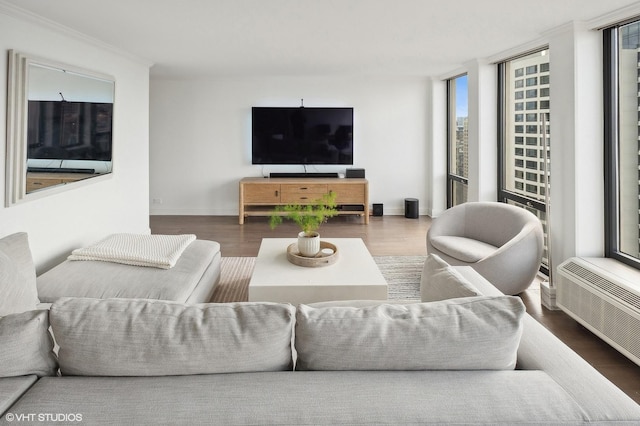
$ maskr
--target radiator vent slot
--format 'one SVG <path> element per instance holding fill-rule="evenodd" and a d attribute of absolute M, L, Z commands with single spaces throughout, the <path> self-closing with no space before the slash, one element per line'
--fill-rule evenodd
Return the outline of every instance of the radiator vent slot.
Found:
<path fill-rule="evenodd" d="M 640 291 L 636 291 L 639 280 L 634 283 L 611 272 L 614 268 L 604 268 L 581 258 L 571 258 L 558 267 L 557 284 L 557 303 L 560 308 L 640 366 Z M 640 274 L 640 270 L 633 273 Z"/>
<path fill-rule="evenodd" d="M 565 270 L 572 273 L 585 281 L 591 285 L 601 290 L 607 294 L 615 297 L 635 308 L 640 310 L 640 295 L 636 294 L 605 278 L 573 261 L 569 261 L 565 266 Z"/>

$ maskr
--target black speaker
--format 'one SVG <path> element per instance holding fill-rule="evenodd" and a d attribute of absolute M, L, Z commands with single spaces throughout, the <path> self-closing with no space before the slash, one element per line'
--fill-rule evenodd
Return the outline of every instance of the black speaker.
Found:
<path fill-rule="evenodd" d="M 410 218 L 417 219 L 419 216 L 419 203 L 418 199 L 412 198 L 405 198 L 405 218 Z"/>
<path fill-rule="evenodd" d="M 350 168 L 346 169 L 346 178 L 365 178 L 365 169 L 361 168 Z"/>
<path fill-rule="evenodd" d="M 373 206 L 372 216 L 383 216 L 383 204 L 374 203 Z"/>

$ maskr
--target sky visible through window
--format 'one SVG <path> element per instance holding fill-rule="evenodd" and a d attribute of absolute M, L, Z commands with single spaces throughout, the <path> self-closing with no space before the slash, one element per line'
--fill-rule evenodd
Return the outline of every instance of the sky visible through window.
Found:
<path fill-rule="evenodd" d="M 467 75 L 457 77 L 456 82 L 456 117 L 468 117 L 468 80 Z"/>

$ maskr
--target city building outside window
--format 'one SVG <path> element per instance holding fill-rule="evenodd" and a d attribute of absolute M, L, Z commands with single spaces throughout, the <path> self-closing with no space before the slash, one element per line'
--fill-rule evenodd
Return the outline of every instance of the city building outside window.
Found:
<path fill-rule="evenodd" d="M 541 220 L 545 233 L 545 250 L 543 256 L 543 271 L 548 271 L 548 229 L 546 221 L 547 201 L 547 188 L 549 184 L 550 114 L 550 56 L 547 48 L 502 62 L 499 66 L 499 89 L 500 93 L 499 134 L 499 199 L 504 202 L 523 207 L 537 215 Z M 522 90 L 515 89 L 526 87 L 523 94 Z M 524 121 L 521 119 L 524 110 Z"/>
<path fill-rule="evenodd" d="M 447 206 L 451 207 L 466 202 L 468 198 L 468 94 L 467 75 L 461 75 L 447 81 L 447 130 L 448 147 L 447 151 L 448 157 L 447 190 Z"/>
<path fill-rule="evenodd" d="M 605 44 L 605 157 L 606 255 L 640 268 L 640 21 L 635 21 L 604 30 Z"/>

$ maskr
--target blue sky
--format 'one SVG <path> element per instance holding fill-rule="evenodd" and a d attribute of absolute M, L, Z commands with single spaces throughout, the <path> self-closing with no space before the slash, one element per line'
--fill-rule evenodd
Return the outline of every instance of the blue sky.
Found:
<path fill-rule="evenodd" d="M 467 75 L 456 78 L 456 117 L 468 117 L 468 90 Z"/>

